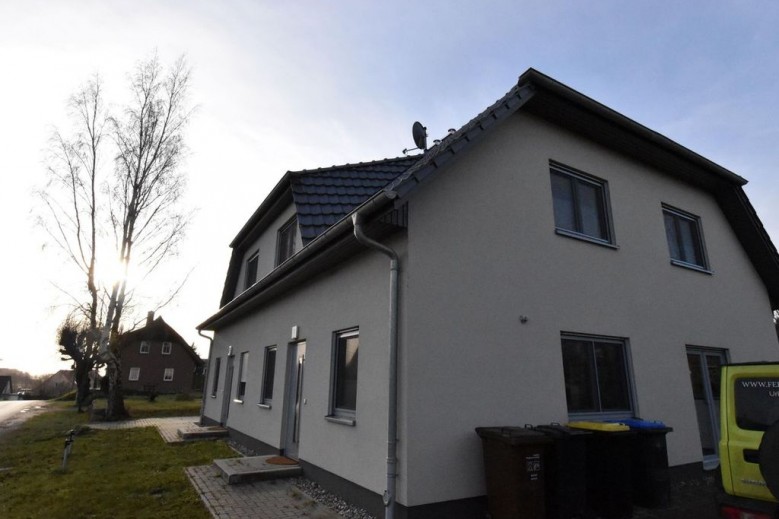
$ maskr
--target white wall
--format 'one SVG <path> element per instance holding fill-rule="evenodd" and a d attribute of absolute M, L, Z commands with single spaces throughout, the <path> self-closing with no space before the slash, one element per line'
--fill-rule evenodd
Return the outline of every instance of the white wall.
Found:
<path fill-rule="evenodd" d="M 414 505 L 484 494 L 480 441 L 474 431 L 476 426 L 568 421 L 560 339 L 561 330 L 628 338 L 638 416 L 664 421 L 675 429 L 667 438 L 671 465 L 701 461 L 701 450 L 686 358 L 686 344 L 729 349 L 732 361 L 776 359 L 779 355 L 767 293 L 712 197 L 526 114 L 517 114 L 412 195 L 409 206 L 408 259 L 402 270 L 407 289 L 401 359 L 403 394 L 405 477 L 401 479 L 405 504 Z M 617 250 L 555 235 L 549 167 L 550 158 L 608 181 Z M 661 202 L 700 216 L 712 275 L 670 265 Z M 520 323 L 519 315 L 528 316 L 527 324 Z"/>

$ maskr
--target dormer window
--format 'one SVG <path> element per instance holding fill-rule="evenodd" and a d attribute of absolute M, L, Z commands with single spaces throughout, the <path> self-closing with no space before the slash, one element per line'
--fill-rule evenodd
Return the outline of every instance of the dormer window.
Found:
<path fill-rule="evenodd" d="M 150 350 L 150 345 L 148 341 L 141 341 L 140 348 L 140 354 L 149 354 Z"/>
<path fill-rule="evenodd" d="M 255 252 L 247 261 L 246 268 L 245 285 L 245 289 L 247 289 L 257 282 L 259 253 Z"/>
<path fill-rule="evenodd" d="M 295 247 L 297 232 L 297 221 L 296 217 L 293 217 L 288 221 L 278 230 L 277 243 L 276 266 L 280 265 L 295 253 Z"/>
<path fill-rule="evenodd" d="M 162 349 L 161 351 L 162 355 L 170 355 L 172 350 L 172 343 L 170 342 L 163 342 L 162 345 Z"/>

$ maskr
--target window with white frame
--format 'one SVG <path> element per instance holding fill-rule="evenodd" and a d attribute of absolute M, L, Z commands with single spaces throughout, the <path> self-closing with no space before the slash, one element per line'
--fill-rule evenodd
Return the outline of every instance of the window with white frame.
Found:
<path fill-rule="evenodd" d="M 628 417 L 633 415 L 633 404 L 626 343 L 625 339 L 571 334 L 563 334 L 561 340 L 567 404 L 570 415 L 596 415 L 600 417 Z"/>
<path fill-rule="evenodd" d="M 128 378 L 129 381 L 138 381 L 139 379 L 140 371 L 140 367 L 131 367 L 129 371 Z"/>
<path fill-rule="evenodd" d="M 167 341 L 162 343 L 162 347 L 161 351 L 162 355 L 170 355 L 172 350 L 172 343 Z"/>
<path fill-rule="evenodd" d="M 277 236 L 277 246 L 276 265 L 279 265 L 285 261 L 295 253 L 295 248 L 297 233 L 297 217 L 293 217 L 283 225 L 279 230 Z"/>
<path fill-rule="evenodd" d="M 243 402 L 246 390 L 246 385 L 248 374 L 248 366 L 249 352 L 242 352 L 240 355 L 239 371 L 238 380 L 238 388 L 236 400 Z"/>
<path fill-rule="evenodd" d="M 262 392 L 260 403 L 268 406 L 272 404 L 273 396 L 273 390 L 275 375 L 276 357 L 277 349 L 275 346 L 265 347 Z"/>
<path fill-rule="evenodd" d="M 696 269 L 708 270 L 708 264 L 703 239 L 703 235 L 699 217 L 664 204 L 662 207 L 667 240 L 672 264 L 689 267 Z"/>
<path fill-rule="evenodd" d="M 148 341 L 141 341 L 140 346 L 140 353 L 143 354 L 149 354 L 150 350 L 150 345 Z"/>
<path fill-rule="evenodd" d="M 246 272 L 245 279 L 244 288 L 247 289 L 253 285 L 257 280 L 258 273 L 259 251 L 257 251 L 247 260 L 246 267 Z"/>
<path fill-rule="evenodd" d="M 356 411 L 359 343 L 359 333 L 357 329 L 335 332 L 334 338 L 330 416 L 340 418 L 353 419 Z"/>
<path fill-rule="evenodd" d="M 220 376 L 221 358 L 217 357 L 214 364 L 212 383 L 211 394 L 212 397 L 216 397 L 218 389 L 219 379 Z"/>
<path fill-rule="evenodd" d="M 610 214 L 607 182 L 587 174 L 556 163 L 551 163 L 550 167 L 554 214 L 556 233 L 605 244 L 613 244 L 614 240 Z"/>
<path fill-rule="evenodd" d="M 174 377 L 174 368 L 165 368 L 164 372 L 163 381 L 172 381 Z"/>

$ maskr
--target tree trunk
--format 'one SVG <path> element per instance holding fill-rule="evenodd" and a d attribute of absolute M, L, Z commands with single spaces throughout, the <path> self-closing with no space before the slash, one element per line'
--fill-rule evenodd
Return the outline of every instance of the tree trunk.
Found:
<path fill-rule="evenodd" d="M 121 362 L 119 356 L 119 348 L 112 344 L 110 346 L 111 352 L 107 364 L 107 373 L 109 379 L 106 412 L 105 419 L 111 421 L 126 419 L 129 415 L 125 407 L 124 402 L 122 386 L 122 379 Z"/>
<path fill-rule="evenodd" d="M 76 362 L 75 376 L 76 382 L 76 405 L 79 412 L 83 412 L 82 407 L 88 405 L 88 402 L 90 390 L 90 380 L 89 375 L 92 367 L 90 363 L 82 361 L 80 362 Z"/>

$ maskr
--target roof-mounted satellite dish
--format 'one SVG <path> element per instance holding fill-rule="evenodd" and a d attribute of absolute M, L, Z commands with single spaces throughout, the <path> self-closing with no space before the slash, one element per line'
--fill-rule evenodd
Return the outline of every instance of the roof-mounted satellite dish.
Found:
<path fill-rule="evenodd" d="M 417 121 L 413 123 L 412 129 L 412 133 L 413 139 L 417 147 L 421 150 L 426 150 L 427 146 L 427 135 L 426 128 L 422 124 Z"/>

